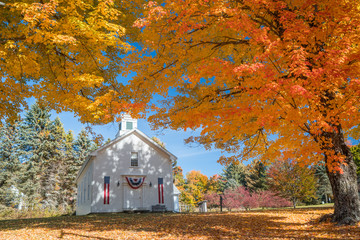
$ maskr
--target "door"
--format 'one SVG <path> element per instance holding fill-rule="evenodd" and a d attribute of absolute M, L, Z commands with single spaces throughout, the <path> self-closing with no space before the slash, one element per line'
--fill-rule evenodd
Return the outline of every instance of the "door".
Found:
<path fill-rule="evenodd" d="M 131 187 L 127 186 L 125 186 L 124 189 L 124 209 L 127 210 L 134 210 L 141 209 L 143 206 L 143 197 L 142 190 L 143 188 L 141 187 L 137 189 L 132 189 Z"/>

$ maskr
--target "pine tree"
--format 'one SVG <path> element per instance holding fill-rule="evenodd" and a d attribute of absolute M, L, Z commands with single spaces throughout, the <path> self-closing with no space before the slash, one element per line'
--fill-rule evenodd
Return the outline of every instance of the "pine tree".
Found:
<path fill-rule="evenodd" d="M 250 192 L 258 192 L 262 190 L 266 190 L 268 189 L 268 185 L 267 184 L 268 180 L 266 172 L 266 168 L 264 164 L 260 161 L 259 160 L 255 160 L 252 164 L 247 166 L 248 171 L 247 172 L 245 179 L 247 188 Z"/>
<path fill-rule="evenodd" d="M 52 166 L 51 135 L 50 137 L 51 125 L 50 114 L 48 110 L 34 103 L 26 114 L 24 119 L 21 123 L 19 130 L 19 150 L 20 158 L 23 163 L 22 171 L 25 173 L 20 177 L 21 186 L 20 188 L 27 198 L 27 204 L 32 207 L 40 203 L 48 205 L 53 204 L 54 198 L 51 193 L 54 187 L 55 181 L 53 177 L 54 171 Z"/>
<path fill-rule="evenodd" d="M 74 166 L 80 168 L 85 161 L 87 156 L 89 152 L 95 150 L 97 147 L 91 140 L 86 130 L 82 129 L 77 138 L 74 144 L 75 156 L 76 160 L 74 164 Z"/>
<path fill-rule="evenodd" d="M 241 163 L 236 164 L 232 163 L 226 167 L 223 171 L 222 176 L 223 181 L 221 185 L 222 192 L 227 189 L 234 189 L 239 187 L 240 186 L 246 186 L 246 179 L 245 181 L 246 173 L 246 167 Z"/>
<path fill-rule="evenodd" d="M 16 146 L 17 128 L 17 124 L 12 125 L 7 123 L 1 127 L 0 132 L 0 204 L 5 206 L 12 207 L 16 207 L 20 202 L 21 194 L 18 189 L 18 179 L 15 177 L 19 174 L 20 168 L 20 163 L 16 153 L 17 144 Z"/>
<path fill-rule="evenodd" d="M 326 172 L 326 168 L 324 164 L 325 163 L 319 163 L 319 164 L 315 166 L 315 176 L 317 181 L 317 185 L 316 194 L 320 199 L 322 202 L 326 203 L 330 202 L 329 201 L 330 196 L 332 196 L 332 191 L 330 182 Z"/>
<path fill-rule="evenodd" d="M 78 164 L 75 157 L 74 142 L 74 137 L 72 131 L 68 131 L 65 137 L 64 159 L 64 163 L 60 172 L 61 185 L 62 193 L 62 202 L 64 207 L 68 207 L 72 210 L 74 209 L 75 205 L 74 206 L 76 195 L 76 185 L 75 181 L 79 168 L 79 162 Z"/>
<path fill-rule="evenodd" d="M 63 126 L 58 116 L 50 125 L 48 136 L 48 142 L 47 146 L 48 152 L 51 156 L 44 163 L 44 168 L 45 170 L 41 181 L 43 185 L 48 206 L 53 208 L 58 206 L 63 203 L 63 190 L 61 187 L 61 181 L 60 176 L 64 167 L 64 163 L 65 159 L 64 155 L 65 143 L 65 132 Z"/>
<path fill-rule="evenodd" d="M 75 180 L 78 172 L 81 167 L 86 160 L 87 157 L 90 152 L 96 150 L 97 146 L 89 137 L 88 133 L 87 133 L 83 128 L 77 137 L 75 142 L 74 143 L 74 150 L 75 156 L 73 164 L 73 173 L 72 178 L 74 193 L 76 193 L 77 192 Z M 73 195 L 72 199 L 75 199 L 76 195 Z M 74 206 L 75 202 L 73 201 L 72 200 L 73 208 Z"/>

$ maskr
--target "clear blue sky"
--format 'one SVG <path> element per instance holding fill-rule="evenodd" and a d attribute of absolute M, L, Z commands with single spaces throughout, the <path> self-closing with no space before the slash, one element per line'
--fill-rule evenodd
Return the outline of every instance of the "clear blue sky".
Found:
<path fill-rule="evenodd" d="M 195 133 L 188 131 L 187 132 L 181 131 L 166 130 L 158 131 L 152 131 L 148 122 L 143 119 L 138 119 L 138 129 L 140 130 L 150 137 L 156 136 L 163 142 L 164 142 L 168 151 L 169 151 L 178 157 L 178 165 L 184 170 L 184 175 L 191 170 L 200 170 L 201 172 L 209 177 L 213 175 L 222 173 L 223 166 L 216 162 L 222 154 L 220 150 L 207 151 L 202 146 L 190 146 L 184 143 L 184 139 Z M 75 118 L 73 113 L 65 112 L 58 114 L 52 110 L 51 115 L 51 119 L 54 119 L 59 116 L 64 125 L 65 131 L 72 130 L 76 136 L 86 125 L 83 125 Z M 109 138 L 114 139 L 118 129 L 118 124 L 114 123 L 102 126 L 93 126 L 93 130 L 98 134 L 102 134 L 105 140 Z"/>

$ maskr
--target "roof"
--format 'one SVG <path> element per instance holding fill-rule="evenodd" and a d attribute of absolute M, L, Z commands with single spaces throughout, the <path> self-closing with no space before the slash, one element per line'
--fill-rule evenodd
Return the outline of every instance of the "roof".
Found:
<path fill-rule="evenodd" d="M 97 156 L 97 153 L 118 142 L 133 134 L 136 134 L 142 137 L 151 144 L 158 150 L 169 156 L 169 158 L 172 162 L 176 160 L 177 158 L 175 155 L 168 151 L 146 135 L 138 129 L 134 129 L 118 137 L 106 144 L 100 147 L 94 151 L 88 154 L 85 161 L 79 171 L 77 175 L 76 180 L 76 182 L 90 161 L 92 159 Z"/>
<path fill-rule="evenodd" d="M 174 183 L 173 186 L 173 194 L 176 195 L 180 195 L 181 193 L 175 185 Z"/>

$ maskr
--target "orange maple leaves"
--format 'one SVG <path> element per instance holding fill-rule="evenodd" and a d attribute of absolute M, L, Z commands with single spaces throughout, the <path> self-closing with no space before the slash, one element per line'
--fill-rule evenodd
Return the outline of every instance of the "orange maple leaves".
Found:
<path fill-rule="evenodd" d="M 38 239 L 55 239 L 59 238 L 70 239 L 192 239 L 287 239 L 318 239 L 358 239 L 359 233 L 359 226 L 345 227 L 338 227 L 331 223 L 317 223 L 321 215 L 330 213 L 331 209 L 313 209 L 258 211 L 223 213 L 213 213 L 201 214 L 197 213 L 185 214 L 109 214 L 82 216 L 67 216 L 52 218 L 44 218 L 0 221 L 0 239 L 27 239 L 31 238 Z"/>
<path fill-rule="evenodd" d="M 209 147 L 213 145 L 236 154 L 238 159 L 245 160 L 261 154 L 264 160 L 273 159 L 284 150 L 289 155 L 291 151 L 301 151 L 301 161 L 308 164 L 323 158 L 317 154 L 336 154 L 329 162 L 329 169 L 338 169 L 343 162 L 337 153 L 331 152 L 333 142 L 325 137 L 327 132 L 349 135 L 360 117 L 358 99 L 360 94 L 356 80 L 360 74 L 358 57 L 360 53 L 360 48 L 355 42 L 359 42 L 360 30 L 356 27 L 360 20 L 360 14 L 356 1 L 343 1 L 335 3 L 327 0 L 317 1 L 260 1 L 254 0 L 245 2 L 231 1 L 176 1 L 166 4 L 157 4 L 152 2 L 147 5 L 144 15 L 135 25 L 142 28 L 141 35 L 145 52 L 153 53 L 152 57 L 144 57 L 136 53 L 128 57 L 134 63 L 130 67 L 139 75 L 130 82 L 134 86 L 143 86 L 147 89 L 153 89 L 152 93 L 163 94 L 170 88 L 176 88 L 180 95 L 170 96 L 156 116 L 152 118 L 156 126 L 171 124 L 172 129 L 203 127 L 202 135 L 195 139 Z M 147 102 L 150 98 L 148 92 L 141 100 Z M 157 87 L 161 83 L 162 87 Z"/>

